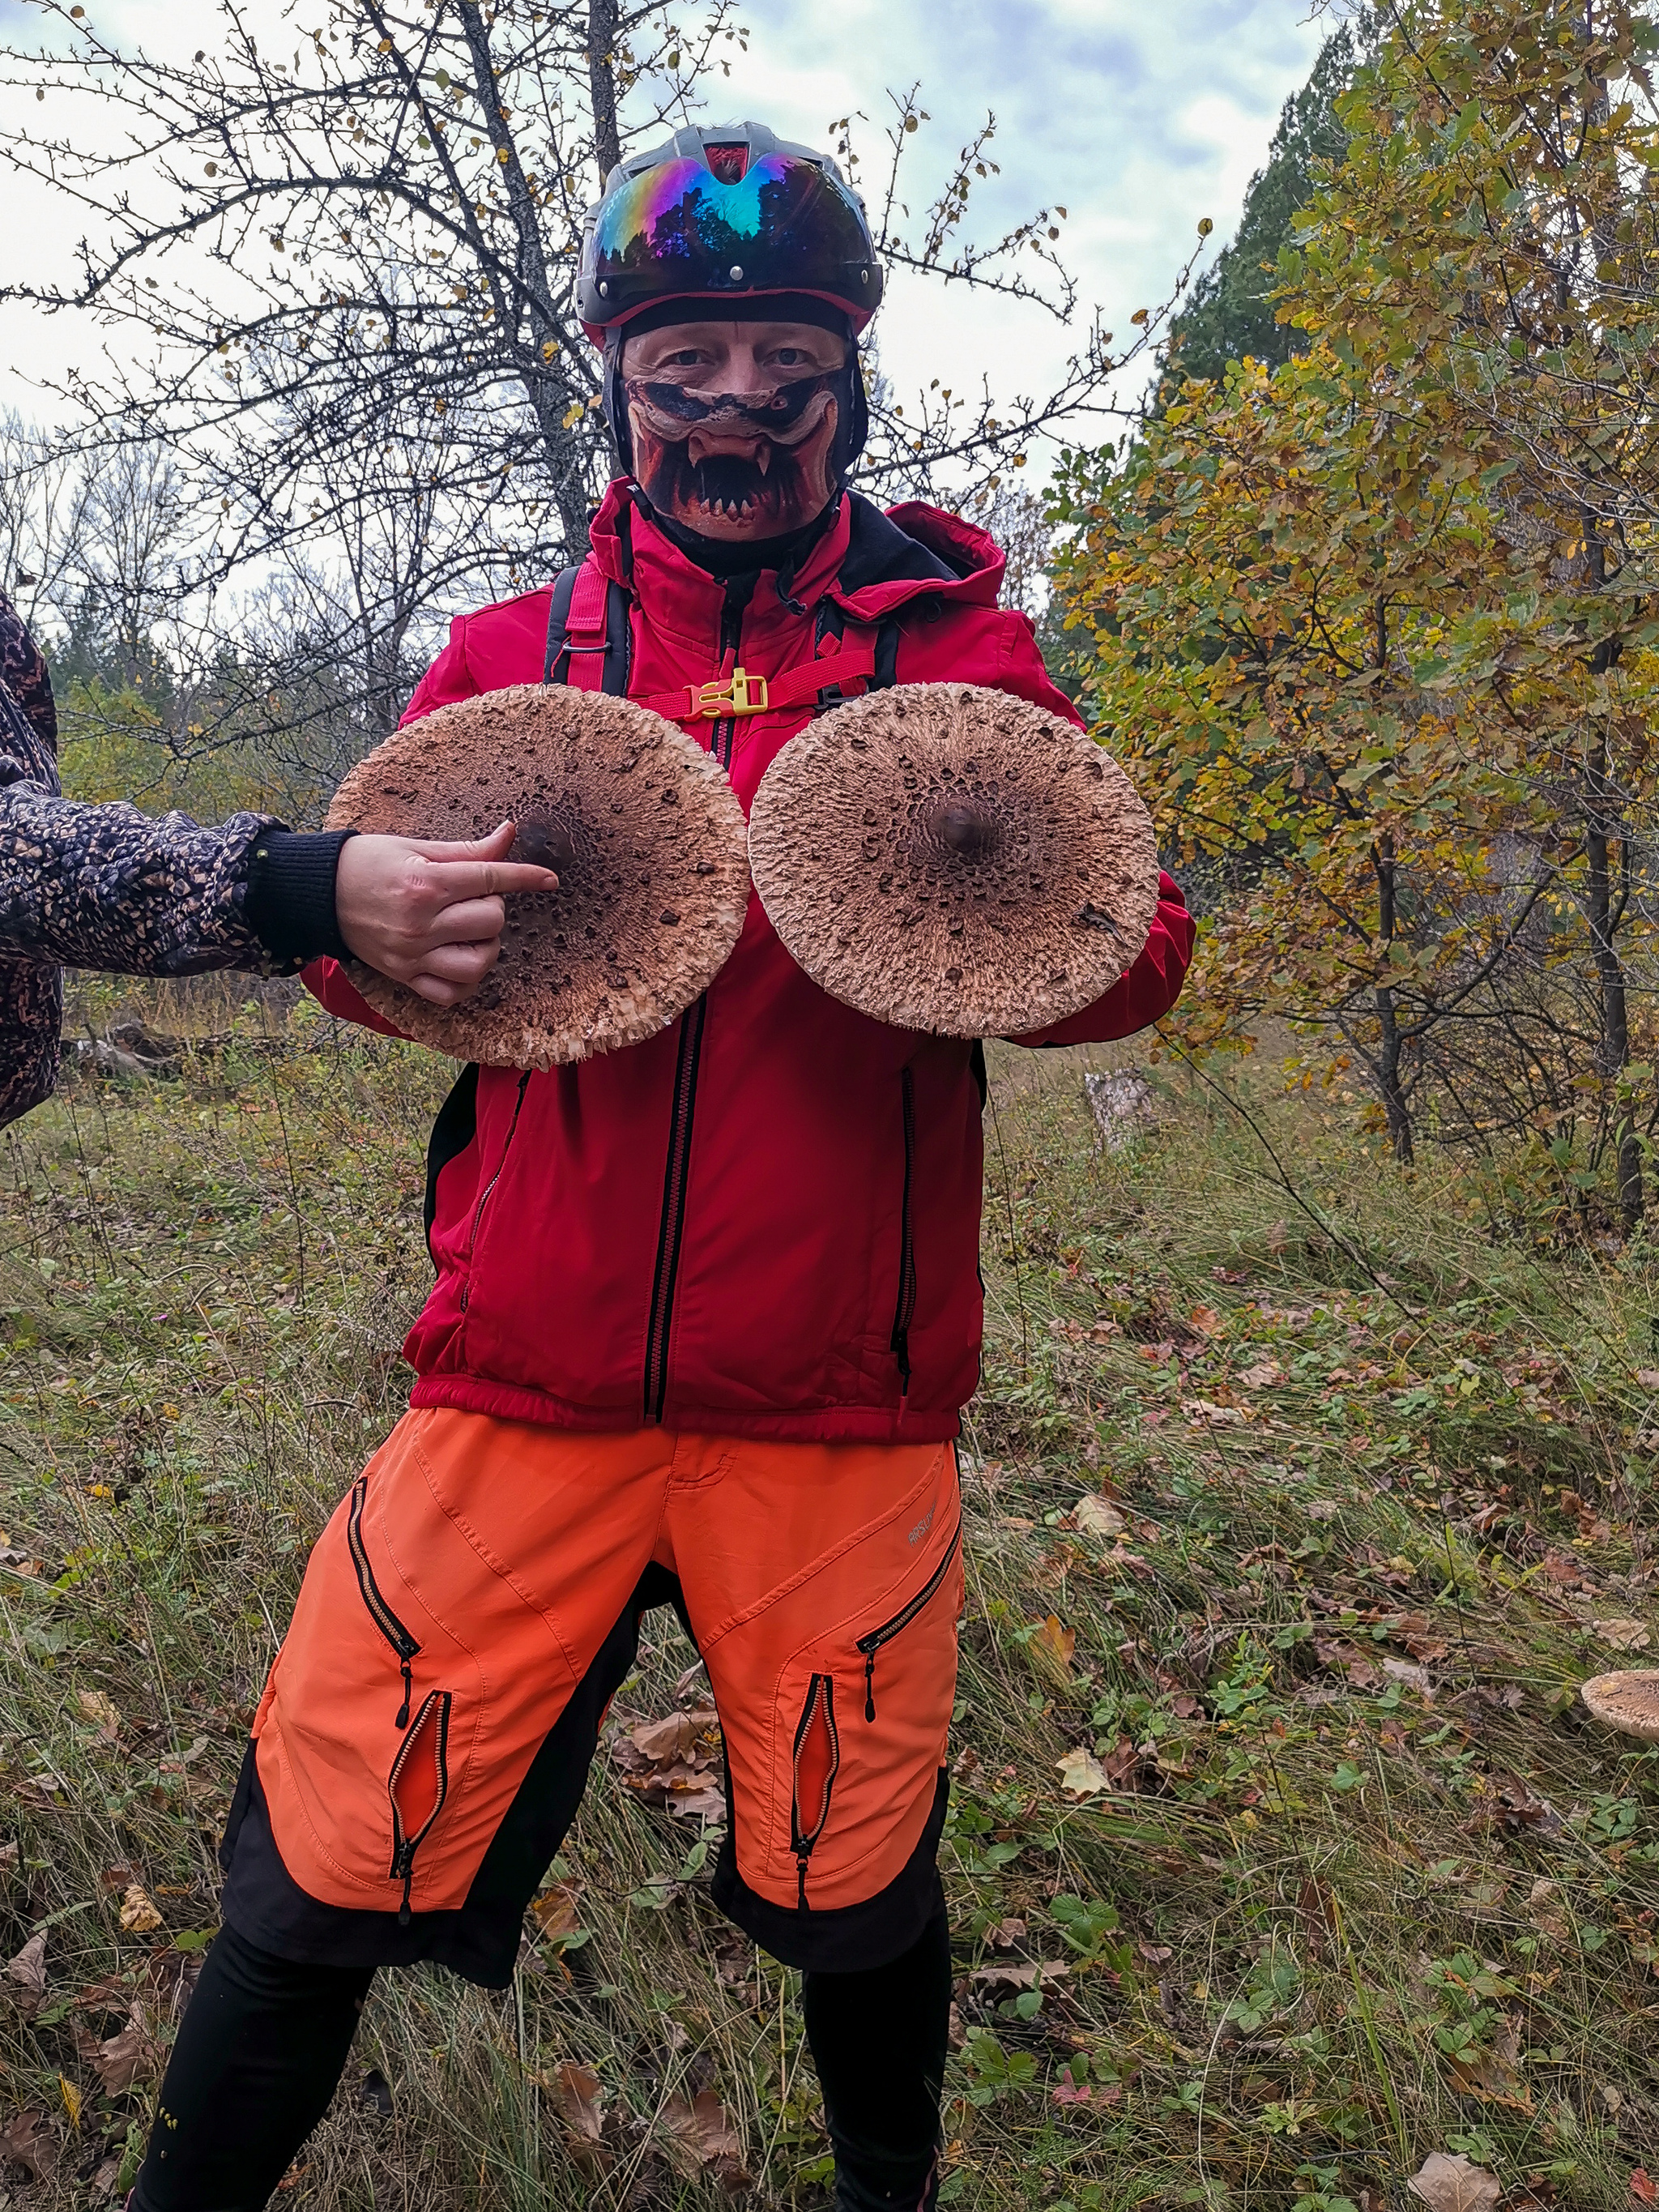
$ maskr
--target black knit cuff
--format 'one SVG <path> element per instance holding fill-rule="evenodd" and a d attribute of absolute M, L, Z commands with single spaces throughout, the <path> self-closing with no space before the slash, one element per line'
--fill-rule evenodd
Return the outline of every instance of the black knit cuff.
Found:
<path fill-rule="evenodd" d="M 262 833 L 252 846 L 244 911 L 247 922 L 273 959 L 280 963 L 304 962 L 327 955 L 343 960 L 349 955 L 338 927 L 334 890 L 340 849 L 353 830 L 298 833 L 274 827 Z"/>

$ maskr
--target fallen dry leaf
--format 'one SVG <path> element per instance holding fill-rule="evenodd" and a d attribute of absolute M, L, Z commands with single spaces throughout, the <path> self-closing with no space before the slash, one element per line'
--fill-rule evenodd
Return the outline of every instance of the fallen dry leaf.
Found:
<path fill-rule="evenodd" d="M 578 1906 L 576 1893 L 562 1885 L 554 1885 L 534 1899 L 530 1910 L 543 1936 L 550 1940 L 556 1940 L 573 1932 L 578 1922 Z"/>
<path fill-rule="evenodd" d="M 19 2112 L 0 2134 L 0 2155 L 24 2166 L 37 2179 L 46 2179 L 53 2171 L 59 2158 L 59 2146 L 45 2112 L 35 2107 Z"/>
<path fill-rule="evenodd" d="M 112 1742 L 118 1738 L 121 1723 L 120 1714 L 108 1696 L 101 1691 L 82 1689 L 76 1692 L 77 1703 L 84 1717 L 96 1726 L 104 1741 Z"/>
<path fill-rule="evenodd" d="M 1385 1656 L 1381 1662 L 1382 1670 L 1385 1676 L 1416 1691 L 1426 1698 L 1431 1694 L 1431 1680 L 1426 1670 L 1422 1665 Z"/>
<path fill-rule="evenodd" d="M 1058 1979 L 1068 1973 L 1069 1968 L 1066 1962 L 1040 1962 L 1018 1963 L 1010 1961 L 987 1965 L 973 1970 L 968 1978 L 973 1985 L 983 1987 L 1006 1987 L 1024 1990 Z"/>
<path fill-rule="evenodd" d="M 1072 1510 L 1077 1529 L 1083 1533 L 1104 1538 L 1115 1537 L 1129 1527 L 1127 1516 L 1108 1499 L 1091 1492 L 1079 1498 Z"/>
<path fill-rule="evenodd" d="M 1236 1379 L 1243 1387 L 1253 1389 L 1265 1389 L 1278 1384 L 1285 1379 L 1285 1370 L 1276 1359 L 1269 1358 L 1257 1362 L 1239 1374 Z"/>
<path fill-rule="evenodd" d="M 1495 2036 L 1492 2047 L 1468 2059 L 1454 2058 L 1448 2068 L 1453 2086 L 1459 2094 L 1467 2094 L 1523 2112 L 1532 2111 L 1532 2097 L 1519 2071 L 1521 2044 L 1518 2021 L 1505 2017 Z"/>
<path fill-rule="evenodd" d="M 629 1741 L 647 1759 L 662 1765 L 686 1758 L 716 1719 L 712 1707 L 691 1712 L 674 1712 L 655 1722 L 641 1723 L 629 1731 Z"/>
<path fill-rule="evenodd" d="M 162 1917 L 140 1883 L 133 1881 L 125 1889 L 119 1913 L 119 1926 L 124 1932 L 140 1934 L 150 1932 L 162 1926 Z"/>
<path fill-rule="evenodd" d="M 1659 2185 L 1651 2179 L 1644 2168 L 1638 2167 L 1631 2173 L 1629 2183 L 1630 2193 L 1633 2200 L 1643 2204 L 1659 2204 Z M 1659 1374 L 1651 1378 L 1655 1385 L 1659 1387 Z"/>
<path fill-rule="evenodd" d="M 1188 1422 L 1206 1423 L 1212 1425 L 1241 1425 L 1250 1418 L 1248 1409 L 1237 1407 L 1225 1407 L 1207 1400 L 1201 1398 L 1181 1401 L 1181 1413 Z"/>
<path fill-rule="evenodd" d="M 1110 1787 L 1108 1775 L 1092 1752 L 1085 1747 L 1067 1752 L 1056 1764 L 1062 1778 L 1060 1786 L 1066 1794 L 1081 1799 L 1100 1793 Z"/>
<path fill-rule="evenodd" d="M 612 2163 L 610 2152 L 601 2142 L 603 2119 L 600 2106 L 600 2085 L 597 2075 L 588 2067 L 568 2062 L 560 2066 L 550 2084 L 557 2110 L 565 2124 L 568 2146 L 579 2162 L 604 2171 Z"/>
<path fill-rule="evenodd" d="M 22 1995 L 20 2002 L 26 2017 L 33 2017 L 43 2000 L 46 1986 L 46 1970 L 45 1961 L 47 1936 L 43 1932 L 30 1939 L 9 1961 L 6 1970 L 8 1977 L 20 1986 Z"/>
<path fill-rule="evenodd" d="M 1617 1650 L 1643 1650 L 1649 1647 L 1652 1640 L 1650 1632 L 1645 1624 L 1634 1619 L 1595 1619 L 1591 1625 L 1597 1639 L 1608 1648 Z"/>
<path fill-rule="evenodd" d="M 1496 2176 L 1472 2163 L 1467 2157 L 1437 2152 L 1430 2154 L 1417 2174 L 1407 2182 L 1408 2189 L 1435 2212 L 1495 2212 L 1502 2190 Z"/>
<path fill-rule="evenodd" d="M 670 2097 L 663 2109 L 663 2124 L 671 2139 L 671 2154 L 682 2171 L 694 2176 L 701 2169 L 708 2170 L 722 2187 L 733 2193 L 752 2187 L 752 2179 L 742 2163 L 742 2143 L 717 2095 L 711 2090 L 702 2090 L 689 2105 L 682 2096 Z"/>
<path fill-rule="evenodd" d="M 1062 1668 L 1069 1666 L 1076 1645 L 1076 1632 L 1060 1622 L 1058 1617 L 1051 1613 L 1038 1625 L 1030 1638 L 1031 1648 L 1039 1650 Z"/>
<path fill-rule="evenodd" d="M 139 2079 L 151 2079 L 159 2070 L 160 2051 L 135 2021 L 116 2036 L 94 2043 L 88 2056 L 105 2091 L 112 2095 L 125 2092 Z"/>

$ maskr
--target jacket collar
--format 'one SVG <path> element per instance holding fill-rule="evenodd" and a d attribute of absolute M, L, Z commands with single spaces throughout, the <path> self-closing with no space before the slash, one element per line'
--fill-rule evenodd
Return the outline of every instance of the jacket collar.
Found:
<path fill-rule="evenodd" d="M 950 603 L 994 607 L 1006 562 L 989 534 L 958 516 L 915 501 L 884 511 L 858 493 L 851 493 L 791 584 L 789 600 L 805 610 L 827 595 L 858 623 L 877 623 L 913 599 L 930 596 Z M 702 635 L 719 624 L 725 587 L 671 543 L 635 502 L 630 480 L 618 477 L 610 484 L 591 527 L 591 543 L 602 574 L 636 593 L 652 619 L 684 635 Z M 757 611 L 785 612 L 774 571 L 763 570 L 754 599 Z"/>

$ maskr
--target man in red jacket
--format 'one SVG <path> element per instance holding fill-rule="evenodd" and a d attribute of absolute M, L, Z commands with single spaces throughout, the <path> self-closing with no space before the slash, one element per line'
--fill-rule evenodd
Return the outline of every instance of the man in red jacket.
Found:
<path fill-rule="evenodd" d="M 708 1665 L 727 1753 L 728 1811 L 714 1894 L 738 1924 L 803 1977 L 803 2004 L 848 2212 L 931 2203 L 950 1990 L 950 1948 L 937 1868 L 963 1569 L 953 1437 L 978 1376 L 981 1059 L 976 1047 L 884 1026 L 828 998 L 794 966 L 755 900 L 732 957 L 706 994 L 665 1032 L 627 1051 L 544 1074 L 468 1068 L 441 1112 L 431 1144 L 427 1222 L 437 1282 L 408 1340 L 413 1407 L 350 1491 L 319 1543 L 258 1712 L 225 1845 L 224 1921 L 174 2050 L 136 2202 L 140 2212 L 236 2212 L 261 2204 L 331 2095 L 374 1968 L 426 1958 L 496 1987 L 511 1978 L 523 1913 L 579 1802 L 605 1704 L 632 1664 L 642 1611 L 674 1602 Z M 604 353 L 608 416 L 625 465 L 594 520 L 589 557 L 551 587 L 458 621 L 408 713 L 538 678 L 625 692 L 679 720 L 722 762 L 745 805 L 781 746 L 811 717 L 875 684 L 954 680 L 994 685 L 1063 714 L 1024 616 L 998 608 L 1002 557 L 983 532 L 922 505 L 882 512 L 843 486 L 865 433 L 856 340 L 882 289 L 863 210 L 828 160 L 750 125 L 678 135 L 613 173 L 584 245 L 582 309 Z M 1169 879 L 1146 951 L 1093 1007 L 1020 1043 L 1062 1044 L 1129 1034 L 1173 1004 L 1190 951 L 1191 924 Z M 336 966 L 308 974 L 326 1006 L 375 1023 Z"/>

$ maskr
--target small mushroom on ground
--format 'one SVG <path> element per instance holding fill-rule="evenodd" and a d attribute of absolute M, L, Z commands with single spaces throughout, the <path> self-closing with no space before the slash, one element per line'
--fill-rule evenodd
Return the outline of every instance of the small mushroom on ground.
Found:
<path fill-rule="evenodd" d="M 1659 1741 L 1659 1670 L 1625 1670 L 1609 1672 L 1582 1684 L 1579 1696 L 1593 1716 L 1617 1730 L 1650 1741 Z"/>
<path fill-rule="evenodd" d="M 933 684 L 879 690 L 824 714 L 785 745 L 763 780 L 751 807 L 748 848 L 756 888 L 781 940 L 806 973 L 835 998 L 896 1026 L 957 1036 L 1013 1036 L 1061 1019 L 1093 1002 L 1124 973 L 1142 950 L 1156 912 L 1159 874 L 1152 823 L 1126 775 L 1109 756 L 1063 718 L 994 689 Z"/>
<path fill-rule="evenodd" d="M 439 1007 L 359 963 L 349 963 L 349 977 L 369 1005 L 412 1037 L 459 1058 L 540 1070 L 633 1045 L 666 1026 L 708 986 L 728 957 L 744 925 L 749 888 L 742 807 L 722 769 L 695 741 L 653 713 L 626 700 L 560 687 L 512 686 L 437 710 L 395 734 L 349 772 L 331 804 L 327 826 L 441 839 L 477 838 L 509 817 L 519 825 L 514 856 L 554 869 L 558 889 L 509 898 L 499 962 L 477 990 L 456 1007 Z"/>

